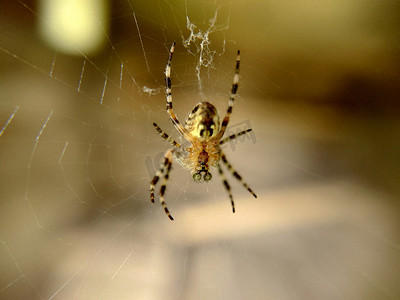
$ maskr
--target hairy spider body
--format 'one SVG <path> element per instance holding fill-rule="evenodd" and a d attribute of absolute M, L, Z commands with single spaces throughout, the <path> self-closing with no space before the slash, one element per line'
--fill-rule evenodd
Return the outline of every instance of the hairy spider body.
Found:
<path fill-rule="evenodd" d="M 167 112 L 173 124 L 179 133 L 190 143 L 190 147 L 184 147 L 170 137 L 154 122 L 153 125 L 160 135 L 166 140 L 171 143 L 173 147 L 167 151 L 164 157 L 164 161 L 154 177 L 150 184 L 150 199 L 154 204 L 154 189 L 160 178 L 163 177 L 163 183 L 160 189 L 160 202 L 165 212 L 171 220 L 174 220 L 169 211 L 165 203 L 164 197 L 167 182 L 172 165 L 173 156 L 184 167 L 190 171 L 194 181 L 208 181 L 213 177 L 209 171 L 211 167 L 217 167 L 222 180 L 230 198 L 233 212 L 235 212 L 235 208 L 230 186 L 220 165 L 220 160 L 237 180 L 255 197 L 257 196 L 232 166 L 228 161 L 220 146 L 225 143 L 251 131 L 251 128 L 223 139 L 222 138 L 229 122 L 229 117 L 232 112 L 234 100 L 237 92 L 239 79 L 240 51 L 237 52 L 236 67 L 227 112 L 221 124 L 216 107 L 208 102 L 201 102 L 196 105 L 189 115 L 183 127 L 173 112 L 171 73 L 171 62 L 175 47 L 175 41 L 171 47 L 165 71 L 166 79 L 166 100 Z"/>
<path fill-rule="evenodd" d="M 184 166 L 191 172 L 193 177 L 195 181 L 199 181 L 201 179 L 195 179 L 199 177 L 195 175 L 204 173 L 204 175 L 209 173 L 209 167 L 216 167 L 217 164 L 220 158 L 220 152 L 219 141 L 212 141 L 207 143 L 203 143 L 196 141 L 191 146 L 187 148 L 188 153 L 186 161 L 182 161 Z"/>
<path fill-rule="evenodd" d="M 204 175 L 209 174 L 203 179 L 207 181 L 211 179 L 208 171 L 210 167 L 215 167 L 219 160 L 220 154 L 219 140 L 214 139 L 218 133 L 220 126 L 219 117 L 216 108 L 210 103 L 206 102 L 198 103 L 186 119 L 185 128 L 195 138 L 190 141 L 192 146 L 187 148 L 188 155 L 186 161 L 182 164 L 191 171 L 194 180 L 198 181 L 201 180 L 196 178 L 201 178 L 201 173 L 204 172 Z M 200 174 L 200 177 L 197 174 Z"/>

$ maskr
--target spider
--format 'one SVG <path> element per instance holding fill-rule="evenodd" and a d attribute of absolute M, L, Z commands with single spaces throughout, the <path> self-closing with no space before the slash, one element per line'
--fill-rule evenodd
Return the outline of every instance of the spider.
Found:
<path fill-rule="evenodd" d="M 253 129 L 245 130 L 222 139 L 228 124 L 234 101 L 237 92 L 239 79 L 240 51 L 237 51 L 236 68 L 227 111 L 221 125 L 216 107 L 208 102 L 201 102 L 196 105 L 188 116 L 183 127 L 173 112 L 171 74 L 171 62 L 176 43 L 174 42 L 170 49 L 165 71 L 166 81 L 166 104 L 167 112 L 174 126 L 177 130 L 192 146 L 185 147 L 174 140 L 155 123 L 153 125 L 162 138 L 172 144 L 173 148 L 169 149 L 165 154 L 163 163 L 150 183 L 150 199 L 154 204 L 154 189 L 160 178 L 163 176 L 163 182 L 160 189 L 160 202 L 170 220 L 174 220 L 167 207 L 164 199 L 167 183 L 172 165 L 172 161 L 174 157 L 180 164 L 191 172 L 193 180 L 197 182 L 203 181 L 207 182 L 211 180 L 212 176 L 209 171 L 211 167 L 217 167 L 222 180 L 231 202 L 233 214 L 236 211 L 230 186 L 221 167 L 220 160 L 237 180 L 256 198 L 258 197 L 232 166 L 228 161 L 220 146 L 227 142 L 247 133 Z"/>

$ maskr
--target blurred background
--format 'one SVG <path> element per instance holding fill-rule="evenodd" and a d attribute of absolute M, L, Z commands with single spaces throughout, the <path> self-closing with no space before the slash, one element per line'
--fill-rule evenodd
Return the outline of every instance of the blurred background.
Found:
<path fill-rule="evenodd" d="M 359 0 L 339 1 L 209 1 L 54 0 L 1 2 L 0 18 L 0 299 L 399 299 L 400 253 L 399 217 L 400 213 L 400 113 L 399 94 L 400 6 L 398 1 Z M 195 184 L 188 172 L 175 163 L 167 186 L 166 201 L 175 221 L 169 221 L 158 202 L 150 204 L 149 183 L 169 145 L 154 130 L 152 123 L 156 122 L 173 138 L 182 141 L 165 113 L 164 76 L 165 65 L 172 40 L 177 42 L 172 68 L 174 109 L 181 122 L 198 101 L 211 101 L 223 116 L 226 109 L 233 77 L 236 50 L 242 50 L 239 93 L 230 122 L 229 135 L 252 127 L 252 133 L 224 146 L 228 159 L 259 196 L 256 200 L 228 173 L 236 205 L 236 213 L 232 214 L 228 196 L 215 169 L 213 180 L 207 184 Z"/>

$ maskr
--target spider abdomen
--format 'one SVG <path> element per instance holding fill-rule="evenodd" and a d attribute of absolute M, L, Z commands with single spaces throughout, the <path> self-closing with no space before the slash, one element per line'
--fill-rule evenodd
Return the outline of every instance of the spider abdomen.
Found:
<path fill-rule="evenodd" d="M 208 102 L 199 102 L 194 108 L 186 120 L 185 125 L 186 129 L 190 132 L 191 135 L 197 138 L 201 141 L 207 141 L 213 138 L 219 133 L 220 127 L 219 117 L 215 106 Z"/>

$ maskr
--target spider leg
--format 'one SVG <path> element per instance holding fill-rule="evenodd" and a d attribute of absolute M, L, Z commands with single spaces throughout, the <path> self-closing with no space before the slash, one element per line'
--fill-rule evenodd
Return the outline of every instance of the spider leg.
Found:
<path fill-rule="evenodd" d="M 168 164 L 168 159 L 165 155 L 164 160 L 164 161 L 160 167 L 160 169 L 158 170 L 150 183 L 150 199 L 153 204 L 154 202 L 154 193 L 155 187 L 159 180 L 162 175 L 163 175 Z"/>
<path fill-rule="evenodd" d="M 166 185 L 172 165 L 172 161 L 174 149 L 169 149 L 166 153 L 164 157 L 164 161 L 154 177 L 150 184 L 150 198 L 152 203 L 154 203 L 154 193 L 155 187 L 161 177 L 164 175 L 163 179 L 163 183 L 160 190 L 160 202 L 163 207 L 165 212 L 171 220 L 174 220 L 165 204 L 164 196 L 166 188 Z"/>
<path fill-rule="evenodd" d="M 174 220 L 165 204 L 164 196 L 167 182 L 172 165 L 172 161 L 174 149 L 169 149 L 166 153 L 164 157 L 164 161 L 160 168 L 157 172 L 150 184 L 150 198 L 152 203 L 154 203 L 154 193 L 155 187 L 162 175 L 165 173 L 164 177 L 163 178 L 163 183 L 160 189 L 160 202 L 165 212 L 171 220 Z"/>
<path fill-rule="evenodd" d="M 169 137 L 167 133 L 166 133 L 155 123 L 153 123 L 153 125 L 157 131 L 161 136 L 161 137 L 167 141 L 172 144 L 173 147 L 180 149 L 184 151 L 185 150 L 182 146 L 182 145 L 177 142 L 170 137 Z"/>
<path fill-rule="evenodd" d="M 171 64 L 172 58 L 175 48 L 175 42 L 173 42 L 172 46 L 171 46 L 167 63 L 165 71 L 166 80 L 166 95 L 167 95 L 166 99 L 167 113 L 168 113 L 173 124 L 178 131 L 186 140 L 191 141 L 193 140 L 191 135 L 181 124 L 177 118 L 173 111 L 172 96 L 172 92 L 171 71 Z"/>
<path fill-rule="evenodd" d="M 227 160 L 227 159 L 224 153 L 221 150 L 221 159 L 228 169 L 237 180 L 242 183 L 243 186 L 256 198 L 257 198 L 257 196 L 254 192 L 249 186 L 242 178 L 232 166 Z"/>
<path fill-rule="evenodd" d="M 173 149 L 171 149 L 167 151 L 166 156 L 165 156 L 167 161 L 166 172 L 163 178 L 163 183 L 160 189 L 160 202 L 165 212 L 169 218 L 169 219 L 173 221 L 174 219 L 170 213 L 166 205 L 164 198 L 165 190 L 166 190 L 166 186 L 169 176 L 170 171 L 172 166 L 172 157 Z"/>
<path fill-rule="evenodd" d="M 227 190 L 231 203 L 232 207 L 232 212 L 235 213 L 235 207 L 231 190 L 231 188 L 227 180 L 221 167 L 219 163 L 217 164 L 219 173 L 222 180 L 224 184 L 225 189 Z"/>
<path fill-rule="evenodd" d="M 240 132 L 236 134 L 234 134 L 220 141 L 219 144 L 222 145 L 229 141 L 241 136 L 253 130 L 251 128 Z"/>
<path fill-rule="evenodd" d="M 236 97 L 238 87 L 239 79 L 240 56 L 240 50 L 239 51 L 238 49 L 237 54 L 235 72 L 230 97 L 228 104 L 228 107 L 227 112 L 222 122 L 221 128 L 219 133 L 217 137 L 219 139 L 221 139 L 225 132 L 227 126 L 229 122 L 230 115 L 232 112 L 234 101 Z"/>

